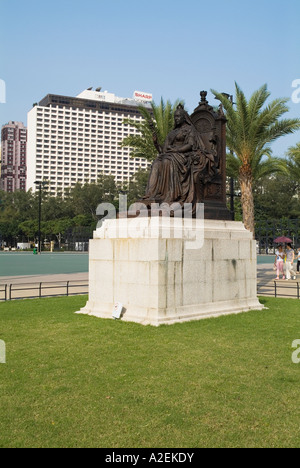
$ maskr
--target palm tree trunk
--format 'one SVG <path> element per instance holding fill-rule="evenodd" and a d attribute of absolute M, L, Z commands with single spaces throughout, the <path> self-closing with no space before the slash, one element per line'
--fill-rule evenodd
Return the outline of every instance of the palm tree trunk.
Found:
<path fill-rule="evenodd" d="M 252 174 L 249 173 L 249 167 L 247 171 L 245 167 L 242 167 L 240 172 L 239 181 L 241 189 L 241 200 L 243 212 L 243 219 L 245 227 L 252 232 L 254 239 L 255 237 L 255 226 L 254 209 L 253 186 L 253 181 Z"/>

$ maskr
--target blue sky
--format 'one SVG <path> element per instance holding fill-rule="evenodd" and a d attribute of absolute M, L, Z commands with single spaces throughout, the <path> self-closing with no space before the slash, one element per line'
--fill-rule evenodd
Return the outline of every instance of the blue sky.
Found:
<path fill-rule="evenodd" d="M 292 82 L 300 77 L 299 57 L 300 39 L 299 25 L 300 11 L 300 0 L 253 0 L 249 2 L 233 0 L 216 0 L 212 2 L 200 0 L 126 0 L 43 0 L 0 0 L 1 30 L 0 79 L 6 82 L 6 103 L 0 103 L 0 125 L 12 120 L 19 120 L 26 123 L 27 115 L 33 104 L 49 93 L 75 96 L 88 86 L 100 87 L 122 97 L 131 97 L 135 90 L 151 92 L 156 103 L 161 97 L 175 101 L 178 97 L 185 101 L 187 110 L 191 113 L 198 103 L 200 91 L 214 89 L 223 92 L 233 93 L 235 80 L 248 97 L 263 84 L 267 83 L 272 99 L 292 96 Z M 288 147 L 300 141 L 300 131 L 296 134 L 284 137 L 273 146 L 274 154 L 282 156 Z M 300 117 L 300 103 L 296 104 L 291 100 L 289 104 L 290 110 L 286 117 Z M 215 105 L 212 96 L 209 92 L 209 100 Z"/>

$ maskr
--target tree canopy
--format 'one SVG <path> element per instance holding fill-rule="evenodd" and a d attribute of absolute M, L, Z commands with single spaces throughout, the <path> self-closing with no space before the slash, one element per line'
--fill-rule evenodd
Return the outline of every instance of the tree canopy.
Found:
<path fill-rule="evenodd" d="M 97 183 L 83 185 L 77 184 L 66 192 L 65 196 L 50 196 L 46 190 L 42 190 L 42 203 L 41 230 L 44 239 L 46 236 L 48 240 L 56 240 L 60 239 L 68 229 L 84 227 L 92 229 L 95 229 L 97 222 L 96 209 L 99 204 L 105 202 L 114 203 L 117 207 L 119 188 L 116 184 L 113 176 L 102 175 L 99 179 Z M 38 231 L 39 193 L 29 190 L 28 192 L 18 191 L 11 193 L 0 191 L 0 235 L 2 240 L 11 245 L 15 245 L 17 241 L 25 240 L 33 243 L 37 239 Z"/>

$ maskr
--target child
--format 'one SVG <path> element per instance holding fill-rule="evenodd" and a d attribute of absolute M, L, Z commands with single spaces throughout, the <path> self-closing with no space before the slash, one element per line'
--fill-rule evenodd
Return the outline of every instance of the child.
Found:
<path fill-rule="evenodd" d="M 277 251 L 276 252 L 275 265 L 277 269 L 277 276 L 276 280 L 279 280 L 280 278 L 280 273 L 282 273 L 282 279 L 285 280 L 284 269 L 284 264 L 285 254 L 281 245 L 280 245 Z"/>

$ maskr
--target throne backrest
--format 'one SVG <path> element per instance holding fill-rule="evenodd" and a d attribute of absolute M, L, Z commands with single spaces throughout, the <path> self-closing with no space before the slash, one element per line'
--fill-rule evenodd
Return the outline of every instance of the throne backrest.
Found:
<path fill-rule="evenodd" d="M 216 175 L 211 181 L 206 183 L 204 189 L 204 197 L 205 201 L 210 200 L 221 201 L 226 204 L 226 118 L 221 105 L 216 109 L 209 105 L 206 99 L 207 93 L 205 90 L 200 93 L 201 99 L 199 105 L 190 116 L 193 123 L 201 138 L 204 145 L 207 150 L 215 155 Z"/>
<path fill-rule="evenodd" d="M 219 159 L 222 160 L 221 153 L 224 146 L 226 135 L 226 119 L 223 112 L 222 107 L 219 107 L 217 111 L 210 105 L 206 99 L 207 93 L 205 90 L 200 93 L 201 97 L 201 100 L 198 107 L 196 108 L 191 116 L 191 119 L 195 127 L 198 131 L 207 150 L 211 150 L 214 142 L 214 149 L 216 149 Z"/>

